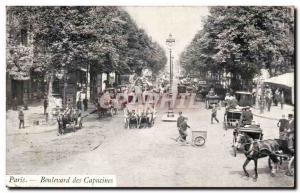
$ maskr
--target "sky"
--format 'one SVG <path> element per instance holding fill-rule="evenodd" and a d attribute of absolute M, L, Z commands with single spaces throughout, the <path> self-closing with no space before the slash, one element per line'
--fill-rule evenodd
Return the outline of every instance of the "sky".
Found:
<path fill-rule="evenodd" d="M 141 7 L 137 6 L 135 7 L 124 7 L 124 8 L 136 22 L 138 26 L 146 31 L 146 32 L 153 40 L 157 42 L 169 53 L 166 44 L 166 40 L 171 32 L 175 40 L 175 44 L 172 52 L 174 56 L 175 62 L 178 61 L 179 56 L 186 46 L 188 46 L 197 32 L 202 28 L 202 18 L 208 15 L 208 8 L 199 6 L 189 7 L 185 6 L 179 7 Z"/>

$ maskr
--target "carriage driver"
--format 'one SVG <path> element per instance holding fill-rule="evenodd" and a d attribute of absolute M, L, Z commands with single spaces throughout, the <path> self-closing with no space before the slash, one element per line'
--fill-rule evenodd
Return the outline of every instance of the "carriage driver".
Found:
<path fill-rule="evenodd" d="M 241 126 L 247 125 L 251 125 L 253 119 L 253 115 L 250 109 L 250 107 L 245 107 L 247 108 L 243 109 L 241 119 Z"/>

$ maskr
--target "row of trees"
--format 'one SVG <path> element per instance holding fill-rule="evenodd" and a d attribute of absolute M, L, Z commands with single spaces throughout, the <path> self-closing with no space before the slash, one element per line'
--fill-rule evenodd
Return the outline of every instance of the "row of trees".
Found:
<path fill-rule="evenodd" d="M 139 29 L 128 13 L 121 8 L 116 7 L 48 7 L 7 7 L 7 30 L 8 35 L 7 42 L 7 71 L 13 78 L 20 79 L 27 79 L 31 71 L 42 73 L 59 70 L 65 67 L 69 72 L 81 66 L 86 67 L 87 63 L 100 72 L 116 72 L 120 74 L 133 72 L 140 73 L 143 68 L 150 68 L 155 73 L 162 69 L 166 63 L 167 59 L 164 50 L 155 42 L 141 29 Z M 31 46 L 26 45 L 23 41 L 25 35 L 29 40 Z"/>
<path fill-rule="evenodd" d="M 210 72 L 220 74 L 230 74 L 232 81 L 232 87 L 239 89 L 244 85 L 249 86 L 255 76 L 259 74 L 262 68 L 269 70 L 271 76 L 286 72 L 294 65 L 294 9 L 289 7 L 211 7 L 209 16 L 203 20 L 203 29 L 198 32 L 191 43 L 181 55 L 180 62 L 187 73 L 194 72 Z"/>

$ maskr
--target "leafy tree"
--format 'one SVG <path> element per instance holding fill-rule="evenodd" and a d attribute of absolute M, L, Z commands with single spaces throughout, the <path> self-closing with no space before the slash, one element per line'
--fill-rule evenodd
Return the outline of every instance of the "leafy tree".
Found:
<path fill-rule="evenodd" d="M 187 72 L 195 69 L 221 73 L 226 72 L 232 74 L 232 83 L 239 83 L 236 85 L 231 85 L 238 89 L 243 85 L 249 85 L 255 75 L 259 74 L 261 68 L 265 68 L 269 70 L 271 74 L 283 73 L 293 66 L 294 45 L 293 41 L 294 27 L 294 17 L 293 8 L 285 7 L 211 7 L 210 14 L 204 21 L 204 27 L 195 37 L 191 44 L 181 56 L 181 61 Z"/>
<path fill-rule="evenodd" d="M 20 22 L 32 35 L 32 47 L 33 51 L 32 64 L 28 67 L 36 71 L 41 72 L 58 71 L 62 68 L 72 71 L 78 67 L 90 64 L 93 69 L 102 72 L 106 72 L 129 73 L 133 71 L 141 72 L 142 69 L 148 67 L 156 71 L 160 70 L 166 62 L 166 58 L 163 49 L 148 36 L 143 30 L 139 29 L 128 13 L 121 8 L 117 7 L 78 7 L 74 6 L 50 7 L 9 7 L 8 13 L 16 17 L 16 25 L 9 22 L 9 27 L 17 32 L 21 29 L 18 28 Z M 16 39 L 13 37 L 7 45 L 14 45 Z M 15 34 L 14 32 L 9 34 Z"/>

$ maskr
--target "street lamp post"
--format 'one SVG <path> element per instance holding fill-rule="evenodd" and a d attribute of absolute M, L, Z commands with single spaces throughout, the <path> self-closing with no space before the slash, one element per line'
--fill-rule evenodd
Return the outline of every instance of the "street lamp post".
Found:
<path fill-rule="evenodd" d="M 174 69 L 174 56 L 171 56 L 171 82 L 173 85 L 173 81 Z"/>
<path fill-rule="evenodd" d="M 175 115 L 173 111 L 173 108 L 171 108 L 172 98 L 172 88 L 173 70 L 172 59 L 173 61 L 172 52 L 172 47 L 175 43 L 175 39 L 173 38 L 171 33 L 170 33 L 168 38 L 166 39 L 166 43 L 169 49 L 170 59 L 170 79 L 169 94 L 168 111 L 165 118 L 163 115 L 162 120 L 165 121 L 176 121 L 176 119 Z"/>
<path fill-rule="evenodd" d="M 166 39 L 166 43 L 169 49 L 170 57 L 170 90 L 172 87 L 172 47 L 175 43 L 175 39 L 173 38 L 171 33 L 170 33 L 168 38 Z"/>

